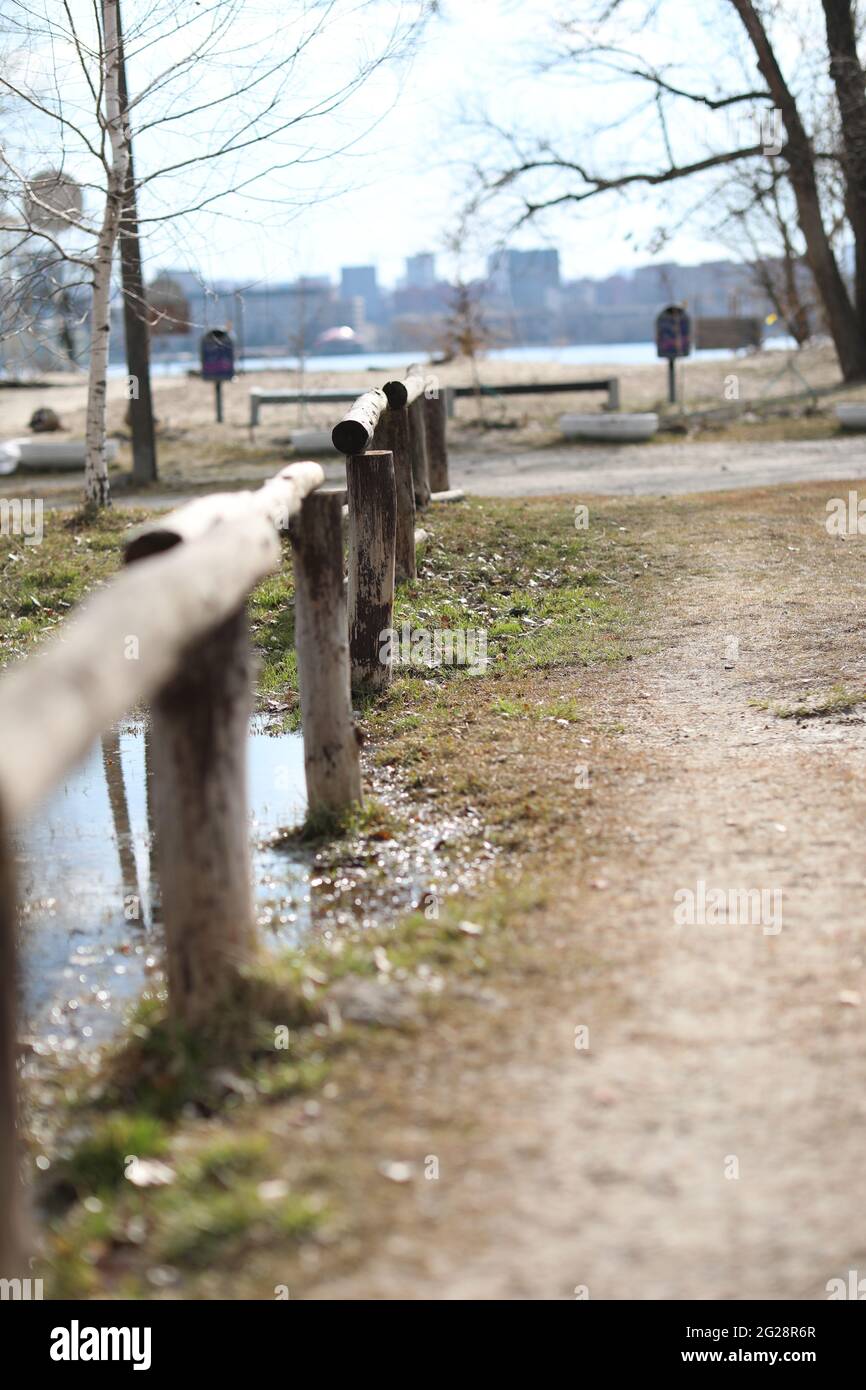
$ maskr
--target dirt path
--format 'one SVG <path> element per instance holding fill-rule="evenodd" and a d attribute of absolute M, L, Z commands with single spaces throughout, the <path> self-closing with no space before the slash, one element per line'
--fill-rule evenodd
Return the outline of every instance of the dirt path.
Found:
<path fill-rule="evenodd" d="M 626 446 L 558 446 L 504 452 L 501 446 L 495 452 L 469 448 L 451 452 L 451 484 L 481 496 L 502 497 L 537 496 L 579 492 L 609 495 L 677 495 L 710 490 L 728 490 L 818 479 L 859 478 L 866 476 L 866 447 L 863 437 L 855 435 L 814 440 L 662 443 Z"/>
<path fill-rule="evenodd" d="M 857 711 L 797 722 L 756 708 L 751 699 L 789 700 L 841 680 L 863 688 L 863 559 L 857 543 L 831 542 L 822 527 L 823 495 L 814 489 L 786 498 L 768 493 L 684 508 L 679 517 L 657 515 L 647 549 L 692 559 L 653 612 L 652 653 L 574 687 L 624 730 L 616 740 L 595 737 L 590 752 L 592 792 L 575 791 L 575 836 L 601 848 L 563 879 L 541 919 L 527 923 L 541 947 L 537 972 L 507 988 L 500 1009 L 428 1044 L 397 1118 L 380 1117 L 380 1148 L 441 1153 L 442 1179 L 395 1189 L 388 1236 L 350 1274 L 309 1281 L 308 1298 L 572 1298 L 585 1288 L 591 1298 L 820 1299 L 829 1279 L 866 1271 L 866 1170 L 862 1161 L 866 1112 L 866 934 L 860 842 L 866 804 L 866 723 Z M 675 925 L 675 895 L 700 883 L 723 890 L 754 889 L 781 893 L 781 930 L 768 895 L 763 924 Z M 578 1027 L 589 1028 L 589 1049 L 575 1050 Z"/>

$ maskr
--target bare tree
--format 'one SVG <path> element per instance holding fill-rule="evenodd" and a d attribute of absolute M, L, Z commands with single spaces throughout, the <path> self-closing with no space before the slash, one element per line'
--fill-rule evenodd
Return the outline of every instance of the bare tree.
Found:
<path fill-rule="evenodd" d="M 778 318 L 799 347 L 805 345 L 824 322 L 820 301 L 807 263 L 794 209 L 782 175 L 774 169 L 758 170 L 743 168 L 734 182 L 728 184 L 722 195 L 726 199 L 728 210 L 721 222 L 716 215 L 713 232 L 741 260 L 754 283 L 765 294 Z"/>
<path fill-rule="evenodd" d="M 750 0 L 719 0 L 717 70 L 704 64 L 704 55 L 693 46 L 660 65 L 646 59 L 661 16 L 672 12 L 665 0 L 648 0 L 642 11 L 622 0 L 604 0 L 558 26 L 553 64 L 567 66 L 577 84 L 612 76 L 629 82 L 642 98 L 631 113 L 617 117 L 620 149 L 629 149 L 628 130 L 645 134 L 648 115 L 654 119 L 659 160 L 598 167 L 585 151 L 593 148 L 586 131 L 576 131 L 564 141 L 486 122 L 486 132 L 494 140 L 478 161 L 476 203 L 504 197 L 514 208 L 516 226 L 557 208 L 578 207 L 603 194 L 664 188 L 686 181 L 704 181 L 716 171 L 765 164 L 769 156 L 777 160 L 789 192 L 799 235 L 846 381 L 866 378 L 866 72 L 859 57 L 853 0 L 821 0 L 822 21 L 810 35 L 811 48 L 800 48 L 798 62 L 780 59 L 779 33 L 787 36 L 802 12 L 793 0 L 762 6 Z M 824 166 L 833 168 L 844 184 L 845 216 L 855 244 L 855 293 L 850 296 L 833 243 L 834 216 L 821 196 Z M 707 153 L 695 148 L 694 130 L 700 116 L 758 110 L 759 118 L 750 131 L 728 120 L 726 137 Z M 812 121 L 816 93 L 832 102 L 835 136 L 825 145 L 823 126 Z M 738 51 L 739 64 L 726 60 Z M 633 143 L 645 149 L 646 138 Z M 751 76 L 757 68 L 760 85 Z"/>
<path fill-rule="evenodd" d="M 469 363 L 479 417 L 483 415 L 483 398 L 479 364 L 484 352 L 494 343 L 494 334 L 485 312 L 484 301 L 489 286 L 485 280 L 472 277 L 467 267 L 478 255 L 479 226 L 472 212 L 464 210 L 458 217 L 445 239 L 446 250 L 453 259 L 454 272 L 441 346 L 446 361 L 458 355 L 466 358 Z"/>
<path fill-rule="evenodd" d="M 76 7 L 67 0 L 6 0 L 0 11 L 9 54 L 0 87 L 19 120 L 19 132 L 0 148 L 0 175 L 7 200 L 0 231 L 48 243 L 57 258 L 78 267 L 90 286 L 90 345 L 86 437 L 85 501 L 97 507 L 110 501 L 106 453 L 106 407 L 111 285 L 115 249 L 122 234 L 144 237 L 167 222 L 211 209 L 231 194 L 280 183 L 288 171 L 320 162 L 337 150 L 318 148 L 307 128 L 344 104 L 381 65 L 403 57 L 415 39 L 430 7 L 425 0 L 316 0 L 291 13 L 275 4 L 268 17 L 236 0 L 203 0 L 193 8 L 167 0 L 141 0 L 127 5 L 123 40 L 131 87 L 125 101 L 120 100 L 118 0 Z M 35 149 L 42 164 L 47 150 L 56 169 L 72 172 L 86 194 L 83 209 L 63 216 L 40 192 L 32 165 Z M 53 230 L 32 213 L 41 208 L 59 216 L 64 230 Z M 327 42 L 339 35 L 341 62 L 325 63 Z M 269 200 L 285 206 L 297 193 L 268 187 Z M 138 158 L 133 178 L 129 153 L 134 139 Z"/>

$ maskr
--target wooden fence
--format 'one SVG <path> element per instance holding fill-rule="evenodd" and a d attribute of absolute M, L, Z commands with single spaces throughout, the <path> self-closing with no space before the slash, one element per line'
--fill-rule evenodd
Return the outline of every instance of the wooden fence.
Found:
<path fill-rule="evenodd" d="M 0 676 L 0 1277 L 20 1277 L 22 1238 L 16 1148 L 16 903 L 12 834 L 117 719 L 142 702 L 150 702 L 154 813 L 170 1015 L 193 1027 L 213 1011 L 257 952 L 249 847 L 245 756 L 255 673 L 245 601 L 258 583 L 281 566 L 281 533 L 290 537 L 295 593 L 295 636 L 309 814 L 343 812 L 362 798 L 359 746 L 352 718 L 351 689 L 379 691 L 391 677 L 390 664 L 381 660 L 382 632 L 392 627 L 395 581 L 416 577 L 416 511 L 431 499 L 431 474 L 447 488 L 443 401 L 425 394 L 425 379 L 414 375 L 361 396 L 333 430 L 334 445 L 347 454 L 348 586 L 343 583 L 343 491 L 323 491 L 324 471 L 312 461 L 290 465 L 256 491 L 206 496 L 147 523 L 129 536 L 122 570 L 90 598 L 37 653 Z"/>

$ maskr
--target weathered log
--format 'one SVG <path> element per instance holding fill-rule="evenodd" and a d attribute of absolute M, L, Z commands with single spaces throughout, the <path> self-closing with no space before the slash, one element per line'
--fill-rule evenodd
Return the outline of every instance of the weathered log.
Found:
<path fill-rule="evenodd" d="M 395 557 L 395 577 L 397 584 L 416 578 L 416 566 L 414 536 L 415 526 L 415 504 L 410 449 L 408 411 L 405 407 L 392 407 L 382 413 L 374 440 L 376 449 L 391 452 L 393 458 L 397 511 Z"/>
<path fill-rule="evenodd" d="M 134 530 L 125 546 L 125 561 L 130 562 L 170 548 L 179 543 L 198 539 L 218 524 L 240 520 L 246 516 L 267 517 L 279 531 L 287 531 L 291 517 L 297 513 L 304 497 L 324 482 L 324 473 L 319 463 L 308 461 L 288 465 L 258 489 L 214 494 L 195 499 L 175 510 L 153 518 Z"/>
<path fill-rule="evenodd" d="M 370 451 L 347 459 L 349 560 L 348 577 L 349 640 L 352 690 L 381 690 L 391 679 L 391 661 L 381 661 L 382 634 L 392 626 L 395 579 L 396 497 L 393 456 L 389 451 Z"/>
<path fill-rule="evenodd" d="M 23 1275 L 23 1195 L 19 1177 L 17 1143 L 17 1075 L 16 1071 L 17 1037 L 16 1021 L 17 1005 L 16 941 L 17 931 L 16 890 L 12 846 L 7 834 L 5 809 L 0 802 L 0 1278 L 15 1278 Z"/>
<path fill-rule="evenodd" d="M 431 492 L 427 452 L 425 418 L 425 404 L 423 395 L 419 395 L 407 407 L 409 422 L 410 452 L 415 502 L 417 508 L 426 508 L 429 504 Z"/>
<path fill-rule="evenodd" d="M 417 399 L 424 394 L 431 378 L 424 374 L 411 370 L 403 380 L 396 380 L 386 383 L 383 389 L 389 404 L 393 409 L 411 405 Z"/>
<path fill-rule="evenodd" d="M 352 719 L 346 606 L 343 586 L 341 501 L 338 495 L 314 494 L 305 499 L 299 516 L 290 526 L 295 580 L 295 635 L 309 816 L 315 817 L 323 812 L 340 815 L 361 799 L 359 747 Z"/>
<path fill-rule="evenodd" d="M 248 725 L 253 703 L 252 688 L 253 663 L 245 605 L 188 650 L 179 671 L 159 693 L 152 706 L 152 745 L 154 756 L 154 808 L 167 965 L 169 1009 L 172 1016 L 188 1025 L 213 1014 L 255 954 L 254 904 L 251 881 L 246 777 Z"/>
<path fill-rule="evenodd" d="M 220 526 L 197 541 L 123 570 L 104 587 L 63 628 L 62 638 L 53 640 L 33 656 L 5 671 L 0 682 L 0 797 L 13 824 L 24 815 L 85 755 L 95 740 L 137 702 L 149 699 L 174 675 L 187 649 L 237 610 L 258 582 L 278 567 L 282 555 L 279 537 L 270 519 L 249 514 L 241 520 Z"/>
<path fill-rule="evenodd" d="M 371 443 L 379 418 L 388 403 L 387 398 L 383 390 L 377 388 L 366 393 L 357 399 L 355 403 L 334 428 L 332 432 L 332 443 L 337 450 L 349 456 L 363 453 Z"/>
<path fill-rule="evenodd" d="M 429 483 L 432 493 L 448 491 L 450 487 L 447 452 L 447 427 L 446 404 L 443 394 L 438 392 L 424 397 L 424 411 Z"/>

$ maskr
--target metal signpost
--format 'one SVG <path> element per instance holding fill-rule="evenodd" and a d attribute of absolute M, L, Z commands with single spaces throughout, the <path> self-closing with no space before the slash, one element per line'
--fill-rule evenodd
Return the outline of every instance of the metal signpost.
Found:
<path fill-rule="evenodd" d="M 668 359 L 669 402 L 675 405 L 677 398 L 675 368 L 676 358 L 690 355 L 692 348 L 691 317 L 683 306 L 674 304 L 666 307 L 658 315 L 656 321 L 656 344 L 658 357 Z"/>
<path fill-rule="evenodd" d="M 235 373 L 234 358 L 234 345 L 229 333 L 221 329 L 210 329 L 203 335 L 200 346 L 202 379 L 213 381 L 215 385 L 216 423 L 223 423 L 222 405 L 222 383 L 233 379 Z"/>

